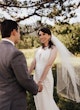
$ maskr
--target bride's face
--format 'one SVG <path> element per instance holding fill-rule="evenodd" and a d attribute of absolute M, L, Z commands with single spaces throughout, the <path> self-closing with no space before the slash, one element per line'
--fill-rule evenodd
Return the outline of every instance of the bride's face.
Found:
<path fill-rule="evenodd" d="M 51 36 L 48 34 L 41 31 L 40 31 L 38 35 L 39 35 L 39 38 L 40 42 L 44 44 L 44 45 L 48 45 L 48 43 L 50 39 Z"/>

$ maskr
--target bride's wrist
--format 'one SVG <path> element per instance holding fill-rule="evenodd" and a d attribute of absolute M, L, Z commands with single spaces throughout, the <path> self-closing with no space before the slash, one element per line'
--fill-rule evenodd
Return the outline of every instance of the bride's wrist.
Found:
<path fill-rule="evenodd" d="M 39 80 L 38 83 L 43 83 L 42 80 Z"/>

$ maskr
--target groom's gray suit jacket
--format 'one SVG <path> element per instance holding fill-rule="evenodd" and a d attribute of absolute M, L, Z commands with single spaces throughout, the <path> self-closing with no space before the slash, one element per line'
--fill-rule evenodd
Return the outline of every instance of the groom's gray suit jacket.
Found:
<path fill-rule="evenodd" d="M 11 43 L 7 41 L 1 41 L 0 44 L 0 110 L 27 110 L 26 107 L 26 90 L 33 94 L 34 95 L 36 95 L 38 91 L 38 87 L 37 86 L 31 77 L 29 76 L 27 67 L 26 60 L 22 52 L 21 52 L 16 48 Z M 22 107 L 23 105 L 23 108 L 21 108 Z M 19 107 L 20 105 L 20 108 Z"/>

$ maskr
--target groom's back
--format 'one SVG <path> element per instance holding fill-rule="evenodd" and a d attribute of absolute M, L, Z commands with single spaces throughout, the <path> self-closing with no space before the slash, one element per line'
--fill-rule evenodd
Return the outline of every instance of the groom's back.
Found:
<path fill-rule="evenodd" d="M 11 67 L 10 68 L 10 63 L 12 59 L 13 55 L 15 52 L 16 51 L 18 51 L 12 44 L 6 41 L 2 41 L 0 44 L 0 96 L 4 95 L 11 94 L 12 91 L 14 95 L 15 93 L 19 92 L 18 91 L 22 89 L 20 85 L 18 83 L 15 76 L 13 71 Z M 16 88 L 16 92 L 15 90 Z"/>

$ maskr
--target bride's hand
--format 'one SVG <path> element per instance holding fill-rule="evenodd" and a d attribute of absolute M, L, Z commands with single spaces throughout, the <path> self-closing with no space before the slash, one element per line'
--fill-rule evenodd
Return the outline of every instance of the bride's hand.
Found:
<path fill-rule="evenodd" d="M 43 90 L 43 86 L 41 82 L 38 82 L 38 92 L 41 92 Z"/>

